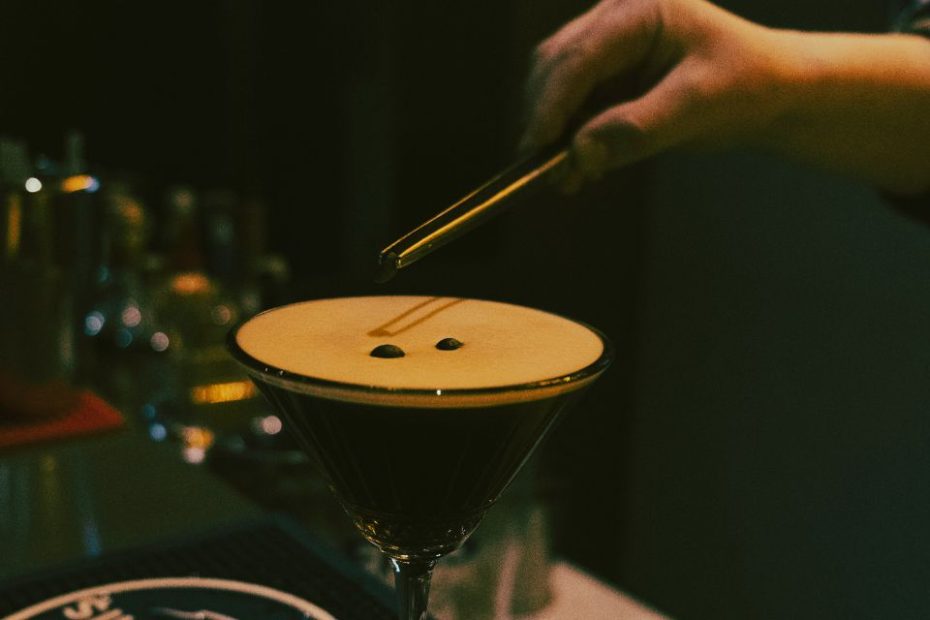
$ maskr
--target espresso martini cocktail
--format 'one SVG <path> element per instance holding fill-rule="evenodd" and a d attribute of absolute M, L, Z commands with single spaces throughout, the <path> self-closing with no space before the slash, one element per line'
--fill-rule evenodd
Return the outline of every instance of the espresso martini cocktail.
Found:
<path fill-rule="evenodd" d="M 287 426 L 329 479 L 329 484 L 361 533 L 393 560 L 403 620 L 425 618 L 430 569 L 438 558 L 455 549 L 468 537 L 567 404 L 602 373 L 612 359 L 609 343 L 600 333 L 584 325 L 546 312 L 505 303 L 445 297 L 380 296 L 316 300 L 277 308 L 253 317 L 230 335 L 230 349 L 264 393 L 280 409 Z"/>

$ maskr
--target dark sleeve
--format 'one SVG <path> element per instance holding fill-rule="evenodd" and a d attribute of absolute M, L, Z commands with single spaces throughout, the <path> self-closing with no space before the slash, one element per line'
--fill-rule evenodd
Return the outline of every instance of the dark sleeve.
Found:
<path fill-rule="evenodd" d="M 898 11 L 892 27 L 893 31 L 920 35 L 930 38 L 930 0 L 913 0 L 905 4 L 903 9 Z M 911 218 L 930 226 L 930 192 L 914 195 L 904 196 L 885 192 L 884 195 L 887 200 L 895 209 Z"/>

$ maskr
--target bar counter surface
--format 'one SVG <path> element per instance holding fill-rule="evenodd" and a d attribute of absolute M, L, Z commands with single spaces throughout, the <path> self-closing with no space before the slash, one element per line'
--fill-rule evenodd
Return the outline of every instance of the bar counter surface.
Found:
<path fill-rule="evenodd" d="M 260 510 L 202 468 L 182 462 L 174 445 L 154 442 L 136 429 L 128 428 L 101 435 L 27 447 L 0 455 L 0 545 L 5 548 L 0 563 L 0 580 L 47 569 L 82 558 L 117 552 L 232 524 L 260 516 Z"/>
<path fill-rule="evenodd" d="M 181 461 L 176 444 L 153 442 L 144 432 L 130 424 L 126 428 L 95 436 L 39 444 L 0 452 L 0 586 L 33 574 L 42 574 L 86 560 L 156 546 L 160 543 L 236 527 L 240 523 L 268 518 L 268 514 L 204 468 Z M 584 617 L 590 620 L 658 620 L 664 617 L 564 562 L 554 562 L 550 574 L 553 602 L 546 608 L 521 620 L 557 620 Z"/>

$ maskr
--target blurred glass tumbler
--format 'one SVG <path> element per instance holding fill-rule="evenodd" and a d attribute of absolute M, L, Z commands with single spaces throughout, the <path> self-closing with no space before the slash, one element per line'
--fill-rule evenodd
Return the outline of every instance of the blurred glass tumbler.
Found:
<path fill-rule="evenodd" d="M 72 351 L 67 349 L 71 301 L 66 290 L 66 265 L 59 263 L 55 248 L 54 193 L 51 188 L 43 189 L 37 179 L 30 177 L 31 171 L 24 145 L 0 138 L 0 368 L 31 381 L 42 381 L 70 378 Z"/>
<path fill-rule="evenodd" d="M 480 527 L 464 545 L 438 564 L 434 572 L 434 591 L 431 596 L 431 613 L 438 620 L 503 620 L 540 611 L 552 600 L 549 579 L 549 536 L 546 510 L 534 495 L 535 468 L 529 463 L 485 516 Z"/>
<path fill-rule="evenodd" d="M 281 307 L 255 316 L 230 334 L 231 352 L 285 417 L 289 428 L 328 477 L 331 487 L 361 534 L 392 560 L 402 620 L 425 619 L 431 572 L 437 559 L 457 549 L 471 534 L 562 411 L 607 368 L 613 355 L 608 340 L 593 328 L 541 311 L 502 303 L 454 298 L 386 296 L 320 300 Z"/>

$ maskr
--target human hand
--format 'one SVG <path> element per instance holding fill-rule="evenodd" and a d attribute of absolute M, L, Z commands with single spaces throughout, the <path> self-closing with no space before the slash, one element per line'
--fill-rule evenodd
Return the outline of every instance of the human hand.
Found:
<path fill-rule="evenodd" d="M 608 169 L 631 163 L 672 147 L 715 148 L 753 141 L 784 108 L 785 66 L 780 59 L 777 32 L 738 17 L 704 0 L 604 0 L 537 46 L 527 87 L 528 120 L 521 146 L 527 150 L 558 140 L 574 117 L 591 102 L 596 93 L 634 89 L 634 98 L 615 98 L 580 126 L 571 141 L 571 164 L 563 184 L 569 192 L 589 180 L 596 180 Z"/>

